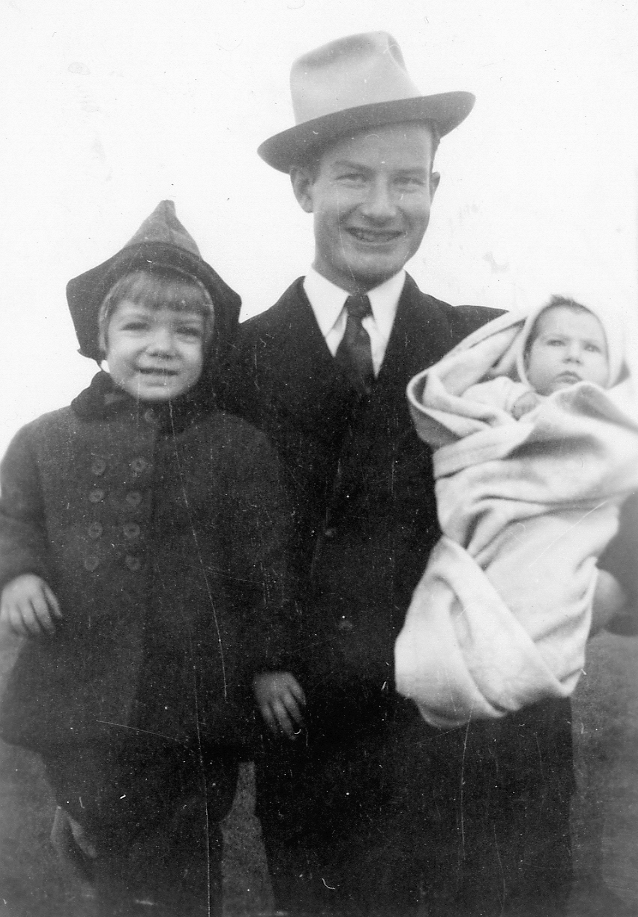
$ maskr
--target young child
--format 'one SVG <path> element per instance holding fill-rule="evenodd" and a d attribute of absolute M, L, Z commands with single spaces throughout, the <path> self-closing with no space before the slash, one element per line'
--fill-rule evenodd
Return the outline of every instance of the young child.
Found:
<path fill-rule="evenodd" d="M 610 384 L 610 368 L 606 333 L 599 319 L 590 309 L 570 298 L 554 295 L 548 304 L 530 316 L 522 332 L 519 352 L 520 356 L 518 370 L 520 381 L 504 375 L 470 386 L 462 396 L 468 400 L 488 404 L 509 412 L 517 420 L 538 405 L 543 397 L 582 381 L 590 382 L 605 388 Z"/>
<path fill-rule="evenodd" d="M 182 917 L 221 913 L 221 821 L 232 806 L 240 754 L 253 735 L 252 679 L 258 672 L 276 672 L 283 661 L 280 640 L 286 597 L 284 560 L 285 512 L 276 461 L 264 436 L 246 423 L 214 410 L 213 388 L 238 318 L 240 300 L 204 260 L 175 214 L 173 202 L 163 200 L 121 252 L 69 283 L 66 293 L 83 355 L 108 365 L 68 407 L 44 415 L 18 431 L 2 463 L 0 514 L 1 621 L 26 638 L 8 682 L 0 714 L 1 737 L 40 753 L 59 806 L 57 831 L 73 843 L 73 855 L 93 882 L 103 915 L 154 913 Z"/>
<path fill-rule="evenodd" d="M 483 326 L 434 366 L 414 377 L 407 390 L 418 436 L 432 448 L 439 524 L 442 532 L 415 592 L 395 648 L 397 690 L 417 703 L 425 720 L 437 727 L 455 727 L 477 719 L 498 719 L 542 701 L 571 695 L 584 667 L 586 642 L 592 631 L 592 611 L 596 604 L 595 630 L 606 623 L 607 616 L 627 613 L 626 596 L 634 592 L 632 569 L 618 570 L 618 559 L 635 554 L 637 533 L 622 529 L 634 548 L 615 550 L 603 560 L 612 570 L 598 570 L 598 560 L 618 539 L 620 505 L 638 489 L 638 422 L 632 372 L 623 345 L 623 325 L 607 310 L 587 308 L 569 297 L 554 297 L 549 303 L 526 314 L 508 313 Z"/>

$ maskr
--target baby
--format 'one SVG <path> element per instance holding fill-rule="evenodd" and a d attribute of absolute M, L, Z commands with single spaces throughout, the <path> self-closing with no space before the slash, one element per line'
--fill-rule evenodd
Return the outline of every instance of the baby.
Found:
<path fill-rule="evenodd" d="M 555 296 L 537 313 L 530 324 L 522 342 L 518 371 L 522 381 L 518 382 L 505 375 L 470 386 L 464 393 L 464 398 L 501 408 L 517 419 L 534 409 L 544 397 L 582 381 L 594 383 L 605 389 L 610 383 L 610 369 L 607 339 L 602 323 L 590 309 L 570 298 Z"/>
<path fill-rule="evenodd" d="M 593 631 L 630 614 L 636 537 L 624 524 L 618 539 L 620 506 L 638 488 L 638 422 L 635 416 L 634 379 L 625 346 L 625 325 L 612 317 L 611 309 L 587 308 L 572 298 L 558 297 L 527 313 L 506 313 L 479 329 L 444 358 L 415 377 L 408 387 L 408 400 L 418 435 L 433 451 L 438 517 L 442 533 L 414 595 L 395 648 L 397 689 L 417 703 L 426 721 L 437 727 L 454 727 L 475 719 L 496 719 L 548 698 L 566 698 L 572 693 L 583 670 L 587 640 Z M 605 549 L 620 540 L 622 547 L 610 569 Z"/>

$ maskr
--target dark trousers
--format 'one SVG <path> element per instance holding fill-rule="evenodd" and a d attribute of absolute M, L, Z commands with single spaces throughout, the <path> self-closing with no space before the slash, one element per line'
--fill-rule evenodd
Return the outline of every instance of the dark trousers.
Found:
<path fill-rule="evenodd" d="M 270 745 L 257 765 L 257 804 L 277 906 L 295 916 L 408 917 L 426 906 L 428 917 L 555 917 L 566 914 L 572 877 L 569 814 L 573 782 L 570 710 L 568 702 L 542 704 L 494 723 L 477 722 L 459 730 L 443 731 L 427 727 L 413 706 L 399 699 L 388 703 L 384 716 L 340 736 L 311 727 L 292 744 Z"/>
<path fill-rule="evenodd" d="M 154 739 L 137 740 L 118 748 L 110 745 L 72 746 L 44 755 L 46 773 L 59 805 L 84 828 L 97 853 L 97 858 L 84 860 L 104 917 L 132 917 L 149 911 L 148 902 L 154 903 L 153 913 L 163 917 L 204 917 L 221 914 L 221 879 L 222 837 L 219 823 L 230 811 L 236 788 L 238 764 L 234 753 L 214 747 L 187 747 Z"/>

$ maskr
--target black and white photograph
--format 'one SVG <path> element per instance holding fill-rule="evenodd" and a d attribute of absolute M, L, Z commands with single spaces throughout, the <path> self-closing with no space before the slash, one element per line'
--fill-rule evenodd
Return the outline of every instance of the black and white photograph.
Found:
<path fill-rule="evenodd" d="M 3 307 L 0 311 L 0 917 L 638 917 L 638 6 L 626 0 L 108 0 L 0 0 L 0 93 Z"/>

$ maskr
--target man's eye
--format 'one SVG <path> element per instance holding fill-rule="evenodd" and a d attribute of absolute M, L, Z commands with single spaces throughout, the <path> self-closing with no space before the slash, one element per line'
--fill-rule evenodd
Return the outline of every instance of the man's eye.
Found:
<path fill-rule="evenodd" d="M 408 189 L 415 189 L 420 188 L 424 186 L 425 182 L 421 177 L 415 176 L 403 176 L 398 179 L 397 183 L 400 187 Z"/>
<path fill-rule="evenodd" d="M 363 184 L 366 180 L 364 175 L 361 173 L 350 172 L 348 173 L 344 173 L 339 176 L 339 180 L 346 183 L 351 184 Z"/>
<path fill-rule="evenodd" d="M 128 331 L 142 331 L 147 330 L 148 326 L 146 323 L 138 321 L 131 321 L 125 323 L 122 327 L 123 330 Z"/>

